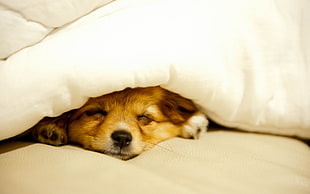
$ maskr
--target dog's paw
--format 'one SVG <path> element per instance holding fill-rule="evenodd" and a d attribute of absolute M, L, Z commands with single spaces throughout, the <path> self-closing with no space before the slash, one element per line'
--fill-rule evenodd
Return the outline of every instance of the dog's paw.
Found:
<path fill-rule="evenodd" d="M 50 124 L 39 125 L 34 128 L 32 133 L 35 140 L 41 143 L 43 143 L 58 146 L 62 145 L 67 143 L 68 140 L 67 135 L 65 130 L 59 127 L 54 123 L 48 123 Z"/>
<path fill-rule="evenodd" d="M 206 133 L 209 122 L 206 117 L 205 115 L 200 112 L 196 112 L 192 117 L 191 116 L 185 124 L 183 124 L 182 132 L 181 136 L 185 138 L 192 139 L 199 139 L 202 135 Z"/>

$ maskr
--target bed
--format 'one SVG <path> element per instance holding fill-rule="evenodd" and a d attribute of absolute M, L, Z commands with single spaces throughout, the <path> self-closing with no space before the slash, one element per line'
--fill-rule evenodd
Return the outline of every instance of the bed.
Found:
<path fill-rule="evenodd" d="M 174 0 L 78 0 L 56 1 L 48 0 L 10 1 L 0 0 L 0 141 L 0 193 L 7 193 L 165 193 L 310 193 L 310 150 L 307 142 L 310 138 L 310 11 L 310 2 L 306 0 L 288 0 L 284 1 L 252 0 L 217 1 L 207 0 L 180 1 Z M 126 162 L 70 145 L 55 147 L 47 145 L 8 139 L 23 133 L 45 116 L 57 116 L 69 110 L 82 106 L 90 98 L 131 87 L 144 87 L 157 85 L 190 98 L 217 125 L 211 126 L 208 133 L 198 141 L 175 138 L 164 142 L 140 156 Z"/>

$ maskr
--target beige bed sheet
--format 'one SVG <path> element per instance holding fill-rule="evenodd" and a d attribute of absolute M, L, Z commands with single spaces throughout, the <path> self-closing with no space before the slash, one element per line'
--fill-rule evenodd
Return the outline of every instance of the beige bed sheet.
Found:
<path fill-rule="evenodd" d="M 55 147 L 42 144 L 12 141 L 0 144 L 0 194 L 59 194 L 132 193 L 139 194 L 154 193 L 159 194 L 208 193 L 224 194 L 243 193 L 253 193 L 310 194 L 310 150 L 308 145 L 296 139 L 276 136 L 220 130 L 209 131 L 201 140 L 188 140 L 177 138 L 164 142 L 147 152 L 129 161 L 122 161 L 96 152 L 88 151 L 78 147 L 70 146 Z"/>

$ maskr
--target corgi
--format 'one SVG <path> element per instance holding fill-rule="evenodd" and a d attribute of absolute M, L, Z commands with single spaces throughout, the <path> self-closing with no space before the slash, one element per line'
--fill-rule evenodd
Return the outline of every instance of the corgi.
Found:
<path fill-rule="evenodd" d="M 154 87 L 136 88 L 129 88 L 101 96 L 89 99 L 81 108 L 69 111 L 57 117 L 45 117 L 31 129 L 34 140 L 38 142 L 58 146 L 70 143 L 78 144 L 87 149 L 103 153 L 123 160 L 127 160 L 136 157 L 144 151 L 148 150 L 163 141 L 177 136 L 190 139 L 197 139 L 206 132 L 208 124 L 208 120 L 204 114 L 198 110 L 192 101 L 177 94 L 169 91 L 159 86 Z"/>

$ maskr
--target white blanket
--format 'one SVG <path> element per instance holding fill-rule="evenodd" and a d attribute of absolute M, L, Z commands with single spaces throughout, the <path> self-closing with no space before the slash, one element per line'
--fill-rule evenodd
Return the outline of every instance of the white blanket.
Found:
<path fill-rule="evenodd" d="M 5 139 L 25 131 L 45 116 L 56 116 L 64 112 L 82 105 L 88 98 L 101 95 L 128 87 L 159 85 L 193 100 L 213 120 L 223 125 L 250 131 L 264 132 L 310 138 L 310 9 L 310 1 L 306 0 L 255 0 L 251 1 L 243 0 L 226 1 L 198 0 L 185 1 L 173 0 L 118 0 L 93 11 L 109 1 L 92 1 L 91 6 L 83 1 L 59 1 L 56 7 L 62 7 L 53 17 L 43 10 L 38 14 L 40 8 L 33 8 L 33 1 L 1 1 L 0 18 L 0 55 L 3 59 L 0 64 L 0 139 Z M 11 28 L 16 25 L 16 20 L 21 21 L 18 26 L 33 34 L 15 39 L 14 34 L 18 28 Z M 56 1 L 41 0 L 48 9 Z M 1 15 L 7 14 L 6 23 Z M 37 19 L 45 14 L 49 16 L 42 19 Z M 32 20 L 26 20 L 29 14 Z M 59 5 L 59 2 L 70 4 Z"/>

